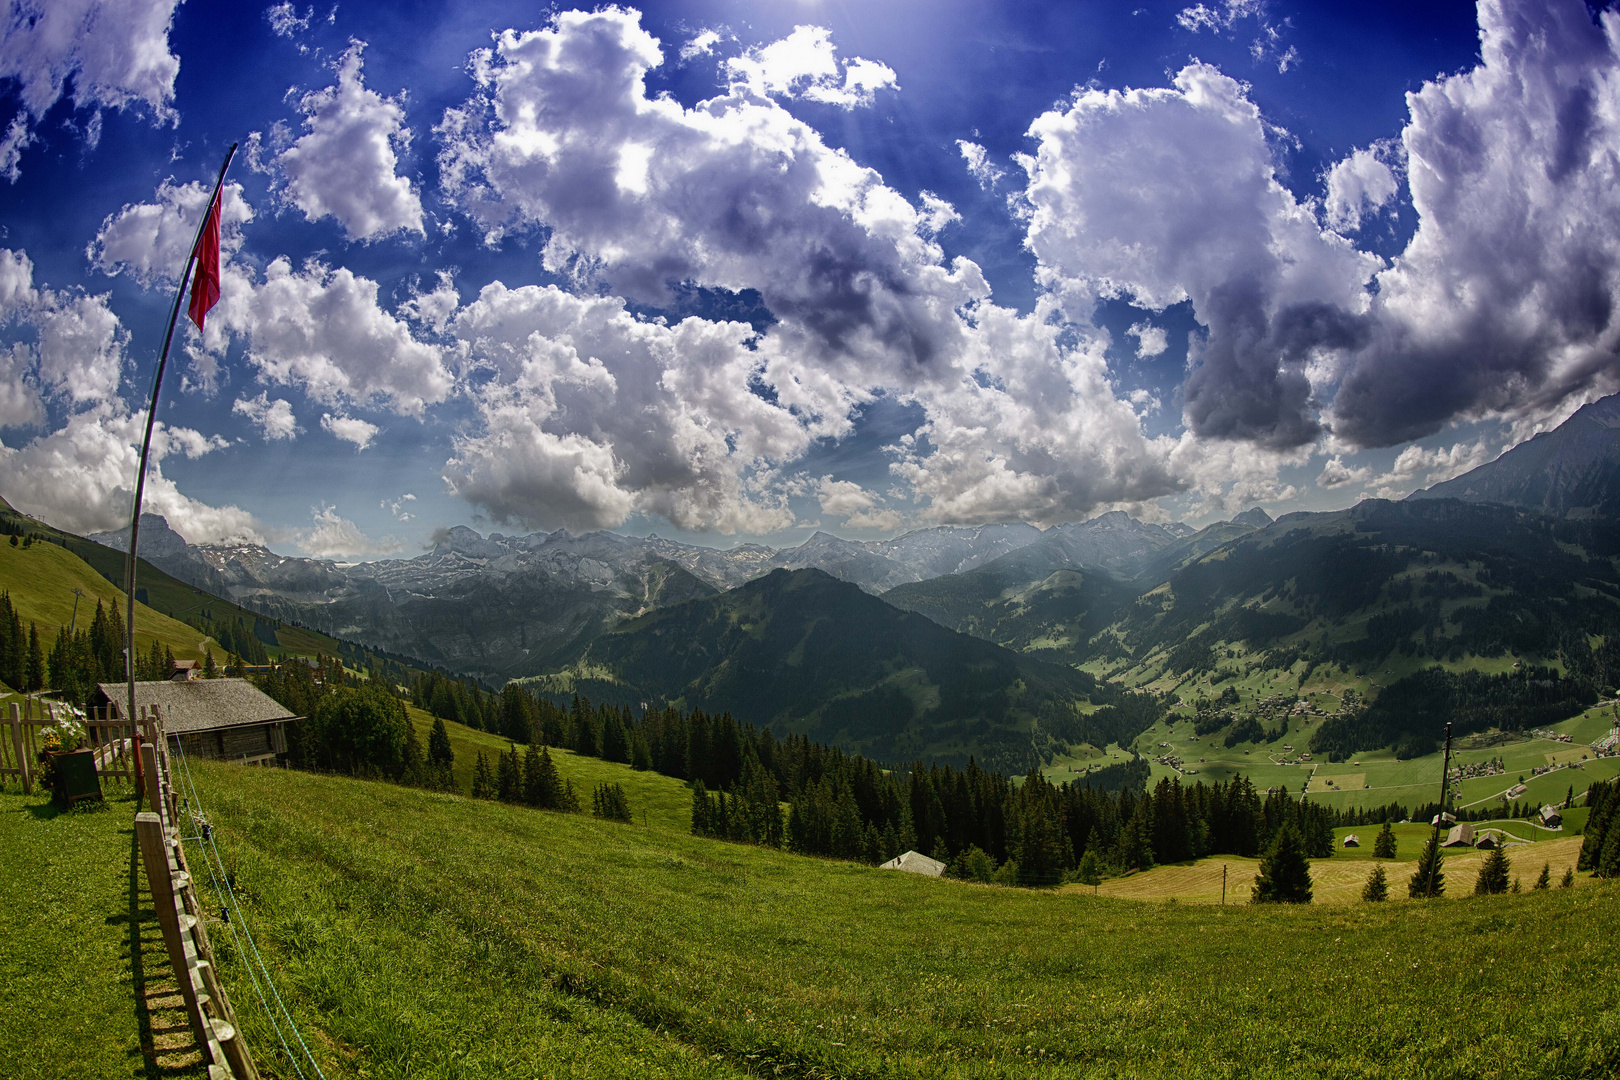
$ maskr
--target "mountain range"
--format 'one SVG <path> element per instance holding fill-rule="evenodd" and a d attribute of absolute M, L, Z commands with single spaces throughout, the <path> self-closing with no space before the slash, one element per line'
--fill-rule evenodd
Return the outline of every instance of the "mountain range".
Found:
<path fill-rule="evenodd" d="M 1251 526 L 1224 523 L 1201 530 L 1145 524 L 1116 511 L 1082 523 L 1043 530 L 1021 523 L 922 529 L 885 541 L 858 542 L 818 532 L 797 547 L 778 550 L 752 544 L 719 549 L 600 531 L 576 536 L 563 530 L 519 536 L 483 535 L 461 525 L 441 532 L 428 552 L 412 558 L 353 563 L 283 556 L 257 545 L 190 545 L 158 515 L 142 519 L 142 555 L 174 577 L 268 615 L 492 681 L 541 674 L 576 656 L 583 645 L 622 621 L 666 604 L 712 595 L 781 569 L 816 568 L 874 594 L 905 585 L 969 572 L 1022 551 L 1037 549 L 1057 565 L 1099 567 L 1127 580 L 1251 530 Z M 92 535 L 92 540 L 121 551 L 127 549 L 127 530 Z"/>
<path fill-rule="evenodd" d="M 259 546 L 190 546 L 156 517 L 143 524 L 143 554 L 169 574 L 261 612 L 497 684 L 513 677 L 625 700 L 667 700 L 830 741 L 889 761 L 924 755 L 1020 767 L 1066 741 L 1109 741 L 1132 732 L 1080 729 L 1127 685 L 1171 692 L 1202 672 L 1252 665 L 1291 671 L 1329 663 L 1368 673 L 1394 655 L 1457 664 L 1475 657 L 1554 662 L 1598 688 L 1620 678 L 1620 528 L 1615 525 L 1620 398 L 1584 406 L 1563 425 L 1469 473 L 1398 502 L 1368 500 L 1342 511 L 1269 516 L 1258 508 L 1201 529 L 1143 522 L 1119 512 L 1043 530 L 1022 524 L 930 528 L 882 541 L 857 542 L 819 532 L 796 548 L 713 548 L 604 532 L 484 536 L 464 526 L 446 530 L 419 557 L 350 564 L 279 556 Z M 94 537 L 121 549 L 121 534 Z"/>

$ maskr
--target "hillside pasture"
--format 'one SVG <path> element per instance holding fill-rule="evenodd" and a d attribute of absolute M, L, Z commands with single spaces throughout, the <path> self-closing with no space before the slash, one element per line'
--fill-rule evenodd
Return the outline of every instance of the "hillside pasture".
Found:
<path fill-rule="evenodd" d="M 549 753 L 563 781 L 572 781 L 584 809 L 589 810 L 591 793 L 599 783 L 620 783 L 625 789 L 635 821 L 685 831 L 691 826 L 691 791 L 684 782 L 653 772 L 638 772 L 624 765 L 575 754 L 571 749 L 550 748 Z M 483 751 L 493 773 L 499 755 L 506 753 L 510 743 L 506 738 L 453 722 L 445 722 L 454 756 L 453 773 L 459 793 L 470 794 L 478 753 Z M 434 718 L 422 710 L 409 706 L 408 713 L 425 750 Z M 521 758 L 527 747 L 520 745 L 517 750 Z"/>
<path fill-rule="evenodd" d="M 196 779 L 251 923 L 288 1003 L 329 1078 L 638 1076 L 961 1077 L 1354 1077 L 1599 1076 L 1620 1070 L 1620 991 L 1610 977 L 1606 927 L 1620 911 L 1620 890 L 1611 885 L 1424 904 L 1328 904 L 1282 909 L 1185 903 L 1155 905 L 1072 892 L 1019 890 L 932 879 L 710 841 L 667 828 L 616 824 L 332 777 L 193 762 Z M 1501 968 L 1501 926 L 1538 945 L 1537 963 Z M 273 1039 L 251 1013 L 242 1020 L 256 1046 Z M 1453 893 L 1463 889 L 1461 859 L 1446 866 Z"/>
<path fill-rule="evenodd" d="M 10 593 L 12 604 L 24 625 L 35 623 L 47 652 L 59 631 L 72 623 L 81 631 L 90 626 L 98 600 L 106 606 L 116 605 L 123 616 L 126 602 L 124 593 L 73 553 L 53 543 L 37 542 L 25 548 L 0 542 L 0 589 Z M 139 649 L 148 650 L 154 637 L 180 659 L 202 660 L 206 647 L 213 645 L 217 660 L 225 658 L 218 646 L 196 629 L 138 602 L 136 606 L 136 638 Z M 76 621 L 74 611 L 76 587 L 86 595 L 78 601 Z"/>
<path fill-rule="evenodd" d="M 1103 882 L 1098 888 L 1074 884 L 1063 888 L 1064 894 L 1101 896 L 1125 900 L 1186 904 L 1220 904 L 1222 866 L 1227 868 L 1226 904 L 1248 904 L 1260 860 L 1213 855 L 1193 862 L 1159 867 Z M 1398 825 L 1398 859 L 1374 860 L 1370 854 L 1377 827 L 1369 829 L 1339 830 L 1339 840 L 1345 832 L 1356 832 L 1366 846 L 1359 850 L 1338 848 L 1332 858 L 1311 860 L 1314 904 L 1335 905 L 1361 903 L 1361 892 L 1374 862 L 1384 865 L 1390 886 L 1389 902 L 1411 904 L 1406 888 L 1430 828 Z M 1549 864 L 1555 886 L 1566 868 L 1574 869 L 1583 840 L 1575 836 L 1508 848 L 1512 877 L 1521 877 L 1524 889 L 1529 889 L 1544 863 Z M 1447 849 L 1444 853 L 1445 894 L 1442 904 L 1470 896 L 1486 853 L 1469 849 Z M 1577 876 L 1577 886 L 1589 887 L 1595 883 L 1590 877 Z"/>

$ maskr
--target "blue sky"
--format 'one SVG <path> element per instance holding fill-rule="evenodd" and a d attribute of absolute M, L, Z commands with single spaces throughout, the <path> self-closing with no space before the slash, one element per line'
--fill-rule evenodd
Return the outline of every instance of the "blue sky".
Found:
<path fill-rule="evenodd" d="M 184 250 L 225 147 L 240 141 L 227 202 L 225 292 L 204 336 L 189 330 L 172 363 L 148 504 L 195 543 L 244 538 L 327 558 L 413 553 L 448 524 L 503 531 L 609 528 L 715 543 L 796 543 L 816 527 L 864 539 L 937 523 L 1079 520 L 1110 509 L 1201 523 L 1259 504 L 1274 514 L 1404 494 L 1467 470 L 1616 388 L 1618 20 L 1579 3 L 1296 5 L 1255 0 L 1164 4 L 682 3 L 582 10 L 493 3 L 230 5 L 164 0 L 30 0 L 9 20 L 0 56 L 0 496 L 62 527 L 93 532 L 127 517 L 138 418 Z"/>

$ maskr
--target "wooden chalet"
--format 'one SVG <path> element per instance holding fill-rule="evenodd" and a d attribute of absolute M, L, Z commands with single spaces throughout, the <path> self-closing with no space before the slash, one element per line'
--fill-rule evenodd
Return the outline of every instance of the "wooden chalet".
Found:
<path fill-rule="evenodd" d="M 170 680 L 135 683 L 137 712 L 152 705 L 159 708 L 167 735 L 179 739 L 181 752 L 197 757 L 253 764 L 281 764 L 287 752 L 286 725 L 302 720 L 246 680 L 237 678 L 199 679 L 178 673 Z M 101 683 L 91 701 L 92 709 L 109 709 L 121 719 L 127 706 L 128 685 L 124 683 Z"/>
<path fill-rule="evenodd" d="M 1441 846 L 1448 848 L 1463 847 L 1473 847 L 1475 839 L 1475 830 L 1471 823 L 1463 822 L 1454 826 L 1449 830 L 1447 838 Z"/>

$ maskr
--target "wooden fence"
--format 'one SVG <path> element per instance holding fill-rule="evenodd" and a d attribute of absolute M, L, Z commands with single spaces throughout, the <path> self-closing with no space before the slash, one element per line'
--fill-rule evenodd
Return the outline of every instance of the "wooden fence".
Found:
<path fill-rule="evenodd" d="M 80 719 L 61 703 L 30 697 L 19 703 L 11 703 L 4 737 L 0 737 L 0 784 L 16 777 L 25 794 L 31 794 L 38 765 L 42 729 L 56 726 L 62 719 Z M 103 784 L 110 782 L 136 786 L 141 785 L 140 761 L 135 749 L 145 718 L 138 718 L 137 724 L 129 724 L 110 707 L 104 710 L 92 710 L 82 722 L 85 729 L 84 747 L 94 751 L 97 770 Z"/>
<path fill-rule="evenodd" d="M 206 926 L 206 913 L 189 870 L 179 826 L 180 797 L 171 782 L 168 742 L 159 709 L 155 705 L 143 719 L 138 755 L 148 810 L 136 815 L 135 829 L 148 884 L 171 964 L 195 1036 L 209 1064 L 209 1080 L 258 1080 L 259 1074 L 235 1020 L 235 1014 L 219 978 Z"/>

